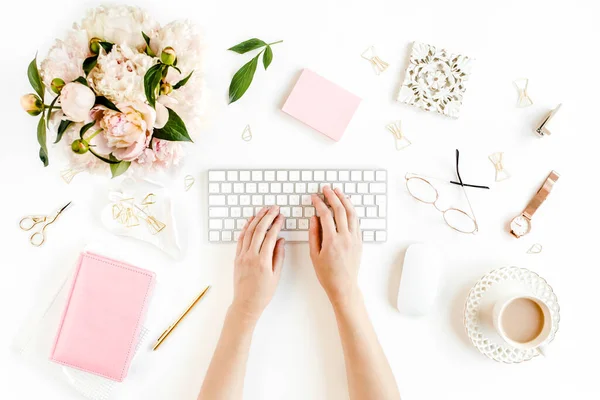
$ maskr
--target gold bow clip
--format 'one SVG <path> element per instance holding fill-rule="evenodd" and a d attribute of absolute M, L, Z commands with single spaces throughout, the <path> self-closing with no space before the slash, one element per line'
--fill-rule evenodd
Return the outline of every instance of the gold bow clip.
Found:
<path fill-rule="evenodd" d="M 376 74 L 378 75 L 386 70 L 389 66 L 389 64 L 378 57 L 375 51 L 374 46 L 371 46 L 365 50 L 361 55 L 362 58 L 370 62 Z"/>
<path fill-rule="evenodd" d="M 529 96 L 527 91 L 528 87 L 528 78 L 521 78 L 514 81 L 513 82 L 518 92 L 519 98 L 518 96 L 517 107 L 526 107 L 530 106 L 534 103 Z"/>
<path fill-rule="evenodd" d="M 401 121 L 396 121 L 387 125 L 387 129 L 394 135 L 395 141 L 396 150 L 400 151 L 401 150 L 406 148 L 411 145 L 411 141 L 404 135 L 401 126 Z"/>
<path fill-rule="evenodd" d="M 495 181 L 498 182 L 510 178 L 509 172 L 504 169 L 503 162 L 503 152 L 497 152 L 490 155 L 489 158 L 494 165 L 496 171 L 495 174 Z"/>

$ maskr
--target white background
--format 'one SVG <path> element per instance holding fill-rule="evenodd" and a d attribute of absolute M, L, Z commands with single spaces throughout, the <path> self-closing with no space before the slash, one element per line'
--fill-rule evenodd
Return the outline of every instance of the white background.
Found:
<path fill-rule="evenodd" d="M 220 167 L 381 167 L 389 169 L 389 241 L 384 245 L 366 245 L 359 281 L 373 322 L 396 377 L 403 399 L 536 399 L 599 398 L 598 378 L 598 222 L 597 192 L 599 83 L 598 6 L 591 1 L 507 1 L 497 2 L 432 0 L 423 2 L 305 0 L 301 2 L 265 1 L 136 1 L 163 23 L 186 16 L 202 26 L 206 35 L 206 78 L 212 93 L 210 124 L 198 136 L 172 188 L 180 214 L 186 215 L 185 256 L 177 262 L 151 246 L 111 235 L 100 225 L 99 212 L 114 181 L 80 174 L 69 186 L 60 179 L 61 161 L 56 148 L 50 148 L 50 167 L 44 169 L 37 158 L 36 121 L 20 110 L 18 98 L 30 90 L 25 71 L 36 50 L 43 57 L 51 44 L 95 2 L 29 0 L 5 4 L 0 28 L 2 69 L 0 107 L 2 117 L 0 237 L 2 257 L 0 283 L 0 399 L 79 399 L 77 393 L 37 372 L 10 351 L 10 344 L 51 278 L 71 267 L 79 252 L 88 244 L 102 243 L 121 258 L 156 272 L 160 283 L 147 318 L 153 337 L 158 335 L 207 282 L 214 289 L 161 348 L 132 369 L 120 399 L 195 399 L 217 340 L 231 296 L 233 246 L 206 243 L 205 170 Z M 307 245 L 288 245 L 285 268 L 278 291 L 255 332 L 246 378 L 245 399 L 347 399 L 343 358 L 333 314 L 311 268 Z M 462 311 L 469 288 L 489 270 L 512 265 L 530 268 L 545 277 L 557 293 L 561 308 L 560 328 L 548 359 L 538 358 L 521 365 L 502 365 L 485 358 L 470 345 L 462 324 Z M 402 78 L 410 44 L 416 39 L 476 58 L 460 118 L 455 121 L 394 102 Z M 335 143 L 279 111 L 301 69 L 308 67 L 355 93 L 364 100 L 341 142 Z M 433 208 L 416 202 L 406 194 L 402 178 L 407 171 L 454 179 L 454 149 L 462 150 L 461 170 L 465 182 L 491 185 L 492 190 L 468 190 L 481 228 L 477 237 L 451 231 Z M 446 260 L 435 310 L 423 319 L 411 319 L 399 315 L 393 303 L 404 253 L 409 243 L 428 242 L 438 245 Z M 259 68 L 251 88 L 237 104 L 227 106 L 227 87 L 234 72 L 250 58 L 225 51 L 228 47 L 251 37 L 284 42 L 274 47 L 274 61 L 267 73 Z M 562 175 L 554 190 L 534 218 L 532 235 L 517 241 L 506 232 L 507 222 L 523 209 L 553 168 Z M 75 203 L 48 231 L 48 243 L 34 250 L 16 224 L 25 213 L 47 213 L 69 199 Z M 531 132 L 544 114 L 561 102 L 555 134 L 540 140 Z M 414 145 L 401 152 L 395 151 L 391 134 L 383 127 L 398 118 Z M 379 77 L 359 54 L 372 43 L 391 67 Z M 527 76 L 534 105 L 523 110 L 515 107 L 517 96 L 512 80 Z M 514 176 L 496 185 L 488 154 L 504 150 L 506 167 Z M 466 208 L 460 189 L 442 184 L 443 202 Z M 198 183 L 186 194 L 182 189 L 183 175 L 195 175 Z M 239 139 L 244 125 L 250 124 L 255 136 L 250 144 Z M 545 247 L 540 255 L 527 255 L 525 251 L 536 241 Z"/>

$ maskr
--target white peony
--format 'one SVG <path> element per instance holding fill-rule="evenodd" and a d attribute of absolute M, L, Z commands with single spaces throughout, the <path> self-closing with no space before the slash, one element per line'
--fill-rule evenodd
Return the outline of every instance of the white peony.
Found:
<path fill-rule="evenodd" d="M 111 53 L 106 54 L 103 50 L 98 58 L 97 64 L 88 77 L 88 81 L 97 94 L 101 95 L 116 103 L 125 102 L 141 101 L 142 102 L 146 100 L 143 82 L 145 73 L 155 62 L 153 58 L 143 53 L 139 53 L 132 50 L 126 45 L 113 46 Z"/>
<path fill-rule="evenodd" d="M 90 111 L 95 103 L 96 97 L 93 91 L 88 87 L 77 82 L 72 82 L 66 84 L 61 91 L 60 97 L 60 101 L 62 112 L 66 115 L 68 119 L 74 122 L 86 122 L 90 117 Z"/>
<path fill-rule="evenodd" d="M 197 70 L 202 67 L 204 46 L 202 37 L 196 25 L 188 20 L 171 22 L 160 29 L 155 36 L 151 37 L 150 44 L 153 51 L 159 56 L 165 47 L 171 47 L 175 50 L 177 57 L 177 67 L 181 69 L 183 77 L 193 70 Z M 180 75 L 172 68 L 167 79 L 170 82 L 174 80 L 177 81 Z"/>
<path fill-rule="evenodd" d="M 116 6 L 101 6 L 91 10 L 81 24 L 81 28 L 87 31 L 89 39 L 96 37 L 114 44 L 120 45 L 124 45 L 141 50 L 145 47 L 145 42 L 142 35 L 142 31 L 149 35 L 153 35 L 159 27 L 158 23 L 154 20 L 143 10 L 137 7 L 131 6 L 120 5 Z"/>
<path fill-rule="evenodd" d="M 70 82 L 84 74 L 82 67 L 83 61 L 89 56 L 89 47 L 88 37 L 86 32 L 75 27 L 75 28 L 69 31 L 65 40 L 57 40 L 40 66 L 40 71 L 44 84 L 50 88 L 51 81 L 55 78 L 60 78 L 66 82 Z"/>

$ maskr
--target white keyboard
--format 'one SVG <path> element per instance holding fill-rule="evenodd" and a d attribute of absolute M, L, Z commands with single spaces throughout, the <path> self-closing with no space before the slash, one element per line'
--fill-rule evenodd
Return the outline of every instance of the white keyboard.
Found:
<path fill-rule="evenodd" d="M 291 242 L 308 242 L 309 219 L 315 214 L 310 195 L 316 193 L 322 195 L 322 188 L 327 185 L 334 189 L 339 187 L 351 200 L 359 218 L 364 242 L 385 242 L 387 238 L 387 170 L 284 170 L 267 169 L 263 170 L 209 170 L 208 175 L 208 237 L 210 242 L 235 242 L 249 217 L 256 215 L 264 206 L 280 205 L 280 213 L 287 217 L 280 236 Z"/>

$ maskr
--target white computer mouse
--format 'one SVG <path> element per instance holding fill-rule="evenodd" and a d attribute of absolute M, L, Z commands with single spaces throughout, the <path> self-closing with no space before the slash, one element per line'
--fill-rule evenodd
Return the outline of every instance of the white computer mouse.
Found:
<path fill-rule="evenodd" d="M 439 279 L 441 274 L 442 259 L 439 252 L 435 246 L 420 243 L 409 246 L 405 254 L 399 288 L 397 303 L 398 310 L 404 315 L 417 317 L 426 315 L 431 309 L 435 302 L 437 296 Z"/>

